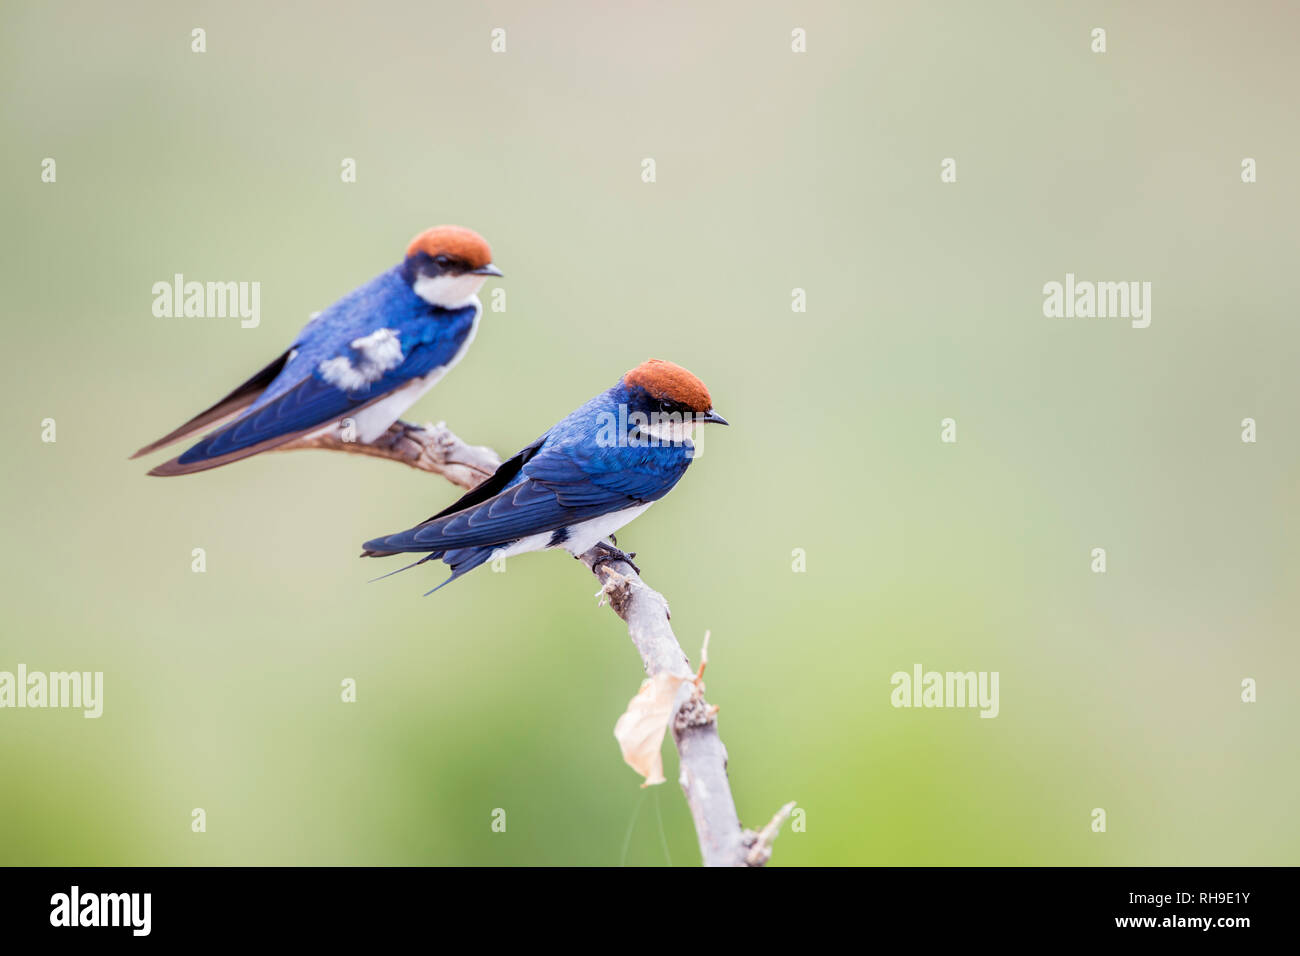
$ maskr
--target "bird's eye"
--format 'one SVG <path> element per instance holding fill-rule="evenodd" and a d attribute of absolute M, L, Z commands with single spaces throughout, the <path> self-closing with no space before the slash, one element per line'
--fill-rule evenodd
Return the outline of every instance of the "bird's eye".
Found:
<path fill-rule="evenodd" d="M 433 260 L 437 265 L 444 268 L 448 266 L 451 261 L 450 257 L 444 254 L 436 255 Z"/>

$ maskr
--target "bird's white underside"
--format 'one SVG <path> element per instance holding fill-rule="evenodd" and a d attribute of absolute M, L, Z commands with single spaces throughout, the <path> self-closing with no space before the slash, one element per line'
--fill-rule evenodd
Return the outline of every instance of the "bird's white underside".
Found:
<path fill-rule="evenodd" d="M 575 556 L 580 555 L 633 520 L 649 508 L 652 502 L 647 502 L 568 526 L 567 540 L 554 547 L 562 547 Z M 495 550 L 489 560 L 549 549 L 555 532 L 549 531 L 521 539 L 510 545 Z"/>

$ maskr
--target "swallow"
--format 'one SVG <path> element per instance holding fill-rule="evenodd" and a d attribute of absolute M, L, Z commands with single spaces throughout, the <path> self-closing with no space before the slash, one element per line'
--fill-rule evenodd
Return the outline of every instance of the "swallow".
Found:
<path fill-rule="evenodd" d="M 503 464 L 487 480 L 442 511 L 410 529 L 365 542 L 363 557 L 423 552 L 426 556 L 398 571 L 440 558 L 453 572 L 435 591 L 489 560 L 562 547 L 576 557 L 600 544 L 603 560 L 632 559 L 613 546 L 615 533 L 675 487 L 695 456 L 694 428 L 705 423 L 728 424 L 713 408 L 709 391 L 695 375 L 672 363 L 653 358 L 626 373 L 614 386 L 587 402 Z"/>
<path fill-rule="evenodd" d="M 133 455 L 134 459 L 210 428 L 214 429 L 182 454 L 150 470 L 152 476 L 184 475 L 217 467 L 305 438 L 343 428 L 345 418 L 353 427 L 348 439 L 370 444 L 385 433 L 402 414 L 463 358 L 476 334 L 483 308 L 477 294 L 487 278 L 503 274 L 493 263 L 489 245 L 474 231 L 458 226 L 438 226 L 420 233 L 408 245 L 404 261 L 353 291 L 311 319 L 286 351 L 211 407 Z"/>

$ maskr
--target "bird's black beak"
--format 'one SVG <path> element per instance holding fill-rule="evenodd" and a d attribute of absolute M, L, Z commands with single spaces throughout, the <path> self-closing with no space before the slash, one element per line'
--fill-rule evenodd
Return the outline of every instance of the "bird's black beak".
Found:
<path fill-rule="evenodd" d="M 703 423 L 711 423 L 725 425 L 729 425 L 729 422 L 711 409 L 701 417 Z"/>
<path fill-rule="evenodd" d="M 471 270 L 469 274 L 489 276 L 503 277 L 503 273 L 493 264 L 489 263 L 490 264 Z"/>

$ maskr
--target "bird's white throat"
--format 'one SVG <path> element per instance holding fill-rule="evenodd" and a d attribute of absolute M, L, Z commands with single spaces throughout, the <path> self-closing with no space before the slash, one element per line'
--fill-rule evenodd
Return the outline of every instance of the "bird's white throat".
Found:
<path fill-rule="evenodd" d="M 469 273 L 457 275 L 443 275 L 434 277 L 418 276 L 412 287 L 417 295 L 430 304 L 443 309 L 457 309 L 466 307 L 476 301 L 476 296 L 486 280 L 486 276 Z"/>

